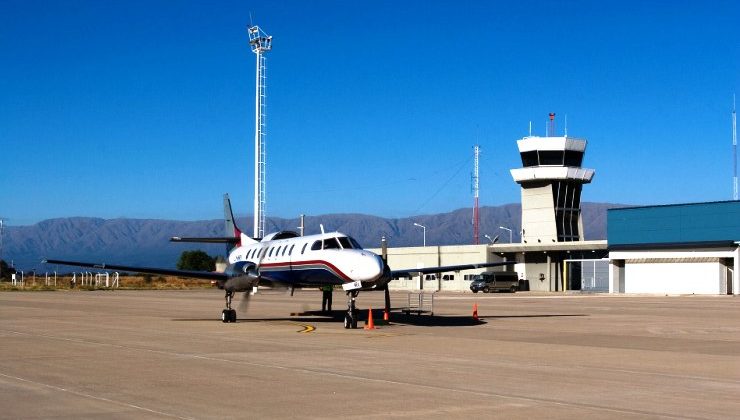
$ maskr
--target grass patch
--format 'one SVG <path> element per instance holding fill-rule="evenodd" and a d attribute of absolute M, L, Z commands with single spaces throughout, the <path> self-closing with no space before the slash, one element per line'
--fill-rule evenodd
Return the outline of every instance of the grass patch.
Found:
<path fill-rule="evenodd" d="M 170 276 L 132 275 L 121 275 L 119 278 L 119 284 L 115 289 L 136 290 L 179 290 L 198 289 L 216 287 L 211 284 L 210 280 L 192 279 Z M 42 291 L 65 290 L 101 290 L 114 289 L 113 287 L 105 287 L 105 279 L 102 279 L 96 286 L 94 276 L 91 285 L 82 285 L 80 277 L 78 275 L 76 284 L 72 284 L 72 276 L 58 276 L 56 280 L 56 287 L 52 278 L 47 286 L 45 282 L 45 277 L 36 276 L 35 282 L 31 276 L 26 276 L 23 288 L 19 284 L 14 286 L 11 282 L 0 282 L 0 291 Z M 109 284 L 113 285 L 113 275 L 109 279 Z"/>

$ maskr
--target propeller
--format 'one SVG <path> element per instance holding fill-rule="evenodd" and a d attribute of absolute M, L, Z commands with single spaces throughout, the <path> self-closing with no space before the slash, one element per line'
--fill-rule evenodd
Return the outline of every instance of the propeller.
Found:
<path fill-rule="evenodd" d="M 251 293 L 250 291 L 245 291 L 241 300 L 238 308 L 240 313 L 245 314 L 249 306 L 250 301 Z"/>
<path fill-rule="evenodd" d="M 259 284 L 260 276 L 254 266 L 243 262 L 233 264 L 226 269 L 225 273 L 231 276 L 224 284 L 224 289 L 233 292 L 245 292 L 239 304 L 239 312 L 246 312 L 248 307 L 252 289 Z"/>

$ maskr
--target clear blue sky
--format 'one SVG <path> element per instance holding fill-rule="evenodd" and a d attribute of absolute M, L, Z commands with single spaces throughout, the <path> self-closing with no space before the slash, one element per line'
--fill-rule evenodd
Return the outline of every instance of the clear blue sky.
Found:
<path fill-rule="evenodd" d="M 471 207 L 472 145 L 481 144 L 481 206 L 519 202 L 519 190 L 508 170 L 520 165 L 515 140 L 527 134 L 530 119 L 536 134 L 543 134 L 547 112 L 557 112 L 560 131 L 568 114 L 568 135 L 589 139 L 585 166 L 597 169 L 593 183 L 584 188 L 583 201 L 650 204 L 731 199 L 731 94 L 740 91 L 740 7 L 738 1 L 512 1 L 508 2 L 188 1 L 0 1 L 0 214 L 12 225 L 30 224 L 47 218 L 73 216 L 206 219 L 221 217 L 221 194 L 229 191 L 240 214 L 252 212 L 255 56 L 248 47 L 246 29 L 251 18 L 273 37 L 273 51 L 268 54 L 267 215 L 286 217 L 353 212 L 397 217 Z"/>

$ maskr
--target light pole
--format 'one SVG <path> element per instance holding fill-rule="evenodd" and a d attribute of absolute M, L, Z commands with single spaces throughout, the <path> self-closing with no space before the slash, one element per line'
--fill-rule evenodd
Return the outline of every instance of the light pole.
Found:
<path fill-rule="evenodd" d="M 484 237 L 488 239 L 490 242 L 490 244 L 494 244 L 498 241 L 499 237 L 498 235 L 493 238 L 487 234 L 484 234 Z"/>
<path fill-rule="evenodd" d="M 423 245 L 425 248 L 426 244 L 426 227 L 420 224 L 416 223 L 414 223 L 414 226 L 421 227 L 423 230 Z"/>
<path fill-rule="evenodd" d="M 501 226 L 499 226 L 499 228 L 505 230 L 509 232 L 510 240 L 509 244 L 513 242 L 513 237 L 512 230 L 508 228 Z"/>

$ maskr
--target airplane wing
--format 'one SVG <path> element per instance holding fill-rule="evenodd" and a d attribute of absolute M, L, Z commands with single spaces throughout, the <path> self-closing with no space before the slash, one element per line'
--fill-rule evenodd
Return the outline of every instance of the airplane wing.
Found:
<path fill-rule="evenodd" d="M 172 237 L 169 242 L 186 242 L 209 243 L 226 243 L 235 244 L 239 242 L 239 238 L 231 237 Z"/>
<path fill-rule="evenodd" d="M 458 271 L 472 269 L 510 265 L 516 264 L 515 260 L 505 262 L 482 263 L 472 264 L 467 264 L 435 267 L 417 268 L 402 270 L 391 270 L 391 277 L 408 277 L 414 274 L 440 273 L 443 272 Z"/>
<path fill-rule="evenodd" d="M 192 271 L 155 268 L 126 266 L 101 263 L 95 263 L 55 260 L 48 259 L 43 261 L 43 263 L 86 267 L 98 269 L 115 270 L 143 273 L 184 277 L 212 280 L 221 280 L 225 281 L 229 278 L 223 273 Z"/>

